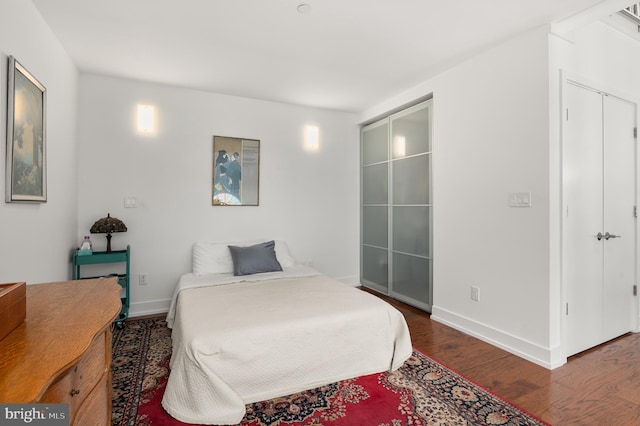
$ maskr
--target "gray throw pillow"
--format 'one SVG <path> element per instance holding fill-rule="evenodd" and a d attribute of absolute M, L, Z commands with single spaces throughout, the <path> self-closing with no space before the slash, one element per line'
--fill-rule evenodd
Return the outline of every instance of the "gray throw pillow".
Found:
<path fill-rule="evenodd" d="M 274 240 L 246 247 L 234 246 L 228 246 L 233 262 L 234 276 L 248 275 L 258 273 L 279 271 L 283 270 L 276 257 L 275 246 Z"/>

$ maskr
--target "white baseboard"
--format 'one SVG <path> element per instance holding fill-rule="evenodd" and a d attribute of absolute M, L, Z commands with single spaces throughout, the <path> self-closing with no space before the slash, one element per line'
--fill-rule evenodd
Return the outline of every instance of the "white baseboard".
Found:
<path fill-rule="evenodd" d="M 554 369 L 566 363 L 566 358 L 561 357 L 561 351 L 557 348 L 546 348 L 541 346 L 504 332 L 500 330 L 475 321 L 434 305 L 432 309 L 431 319 L 463 332 L 518 356 L 548 369 Z"/>
<path fill-rule="evenodd" d="M 162 314 L 168 312 L 171 301 L 171 299 L 162 299 L 160 300 L 155 300 L 146 302 L 132 303 L 130 305 L 129 313 L 129 317 L 137 317 L 151 315 Z"/>

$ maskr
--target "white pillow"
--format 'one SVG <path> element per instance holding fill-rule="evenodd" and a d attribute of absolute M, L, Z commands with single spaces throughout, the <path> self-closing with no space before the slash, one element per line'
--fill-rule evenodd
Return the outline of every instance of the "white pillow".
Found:
<path fill-rule="evenodd" d="M 230 245 L 244 247 L 257 244 L 264 241 L 227 242 L 223 243 L 197 242 L 193 245 L 192 255 L 192 273 L 197 276 L 212 274 L 234 273 L 234 268 L 231 253 L 228 247 Z M 290 254 L 286 242 L 282 240 L 275 240 L 275 246 L 276 256 L 283 269 L 294 266 L 296 262 Z"/>
<path fill-rule="evenodd" d="M 284 240 L 275 240 L 275 246 L 276 256 L 278 261 L 283 268 L 288 268 L 292 267 L 296 265 L 294 258 L 290 254 L 287 244 Z"/>

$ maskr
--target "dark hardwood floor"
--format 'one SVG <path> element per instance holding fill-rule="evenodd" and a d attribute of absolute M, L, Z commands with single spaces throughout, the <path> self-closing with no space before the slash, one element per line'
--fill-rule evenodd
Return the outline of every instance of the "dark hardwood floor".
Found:
<path fill-rule="evenodd" d="M 640 425 L 640 334 L 629 334 L 572 357 L 565 365 L 551 371 L 430 319 L 427 313 L 370 291 L 394 305 L 404 314 L 410 329 L 414 348 L 434 358 L 443 364 L 552 425 L 607 425 L 625 426 Z"/>

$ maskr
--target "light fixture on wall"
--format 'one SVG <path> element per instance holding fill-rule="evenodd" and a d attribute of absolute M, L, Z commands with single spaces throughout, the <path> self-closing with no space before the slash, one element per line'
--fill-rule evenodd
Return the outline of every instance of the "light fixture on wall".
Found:
<path fill-rule="evenodd" d="M 144 134 L 148 134 L 154 131 L 154 107 L 150 105 L 137 104 L 137 129 L 139 133 Z"/>
<path fill-rule="evenodd" d="M 311 151 L 317 151 L 319 148 L 319 127 L 314 125 L 306 125 L 304 129 L 304 145 L 306 150 Z"/>
<path fill-rule="evenodd" d="M 106 252 L 111 254 L 111 234 L 119 232 L 126 232 L 127 228 L 125 224 L 120 220 L 114 217 L 111 217 L 109 213 L 108 213 L 107 217 L 103 218 L 97 220 L 90 229 L 90 233 L 106 233 L 107 243 L 107 247 Z"/>

